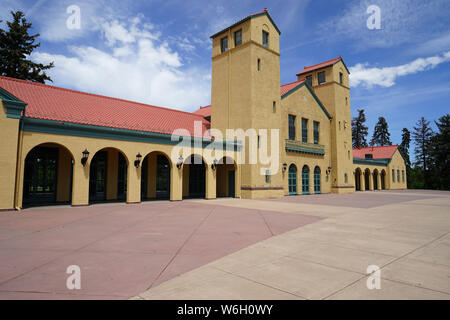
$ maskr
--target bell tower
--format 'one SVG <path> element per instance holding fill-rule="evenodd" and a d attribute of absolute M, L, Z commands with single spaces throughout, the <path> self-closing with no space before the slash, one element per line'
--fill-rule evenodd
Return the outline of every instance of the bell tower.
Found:
<path fill-rule="evenodd" d="M 259 13 L 251 15 L 221 31 L 211 36 L 213 41 L 212 52 L 212 80 L 211 103 L 211 127 L 222 131 L 225 139 L 226 129 L 256 130 L 258 137 L 258 150 L 259 148 L 259 129 L 268 129 L 270 138 L 270 129 L 280 129 L 281 119 L 280 94 L 279 30 L 266 9 Z M 261 174 L 266 166 L 259 163 L 248 165 L 249 145 L 247 138 L 244 150 L 246 157 L 245 163 L 241 167 L 241 193 L 243 198 L 260 198 L 270 196 L 283 195 L 281 172 L 281 168 Z M 277 153 L 279 160 L 281 149 L 272 150 Z M 272 152 L 269 142 L 268 155 Z"/>
<path fill-rule="evenodd" d="M 327 109 L 332 117 L 331 122 L 331 135 L 330 139 L 331 153 L 331 189 L 333 193 L 350 193 L 354 191 L 353 163 L 352 146 L 351 123 L 350 93 L 349 82 L 349 72 L 342 58 L 342 56 L 315 66 L 305 67 L 305 70 L 297 74 L 298 79 L 305 79 Z"/>

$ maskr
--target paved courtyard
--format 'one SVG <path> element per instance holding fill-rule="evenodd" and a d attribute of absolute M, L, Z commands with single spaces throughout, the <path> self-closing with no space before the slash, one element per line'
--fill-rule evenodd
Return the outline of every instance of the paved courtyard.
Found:
<path fill-rule="evenodd" d="M 0 299 L 292 299 L 450 299 L 450 192 L 416 190 L 394 191 L 360 192 L 349 195 L 330 194 L 286 197 L 278 199 L 256 200 L 223 199 L 211 200 L 194 200 L 179 202 L 147 202 L 135 205 L 107 204 L 73 208 L 65 207 L 32 208 L 19 212 L 0 212 Z M 78 265 L 81 269 L 81 290 L 68 290 L 66 286 L 68 265 Z M 368 265 L 378 265 L 381 269 L 381 289 L 368 290 L 366 286 Z"/>

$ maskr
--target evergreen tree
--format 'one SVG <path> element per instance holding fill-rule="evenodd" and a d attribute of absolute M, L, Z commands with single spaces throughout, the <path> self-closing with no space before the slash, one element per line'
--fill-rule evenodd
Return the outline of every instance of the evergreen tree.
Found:
<path fill-rule="evenodd" d="M 435 188 L 447 190 L 450 190 L 450 114 L 446 114 L 438 119 L 435 123 L 439 131 L 432 137 L 432 144 L 431 142 L 432 150 L 432 157 L 431 161 L 432 167 L 432 175 L 433 177 L 431 185 Z"/>
<path fill-rule="evenodd" d="M 53 67 L 53 62 L 47 65 L 33 62 L 29 58 L 34 49 L 40 46 L 40 43 L 35 43 L 36 39 L 40 34 L 29 35 L 29 30 L 33 25 L 26 20 L 22 11 L 12 12 L 13 22 L 7 22 L 8 30 L 0 29 L 0 75 L 43 83 L 47 80 L 52 81 L 48 75 L 44 71 Z"/>
<path fill-rule="evenodd" d="M 388 125 L 386 119 L 383 117 L 379 117 L 374 129 L 373 136 L 371 141 L 371 145 L 383 146 L 388 145 L 392 145 L 392 143 L 390 140 L 390 134 L 388 130 Z"/>
<path fill-rule="evenodd" d="M 400 152 L 405 160 L 407 168 L 409 167 L 410 169 L 411 165 L 409 154 L 409 150 L 411 138 L 411 134 L 409 130 L 407 128 L 403 128 L 402 131 L 402 141 L 398 148 Z"/>
<path fill-rule="evenodd" d="M 366 118 L 364 113 L 364 109 L 359 109 L 357 110 L 358 114 L 359 115 L 353 118 L 351 123 L 352 127 L 352 144 L 353 148 L 360 148 L 369 146 L 367 144 L 366 137 L 368 134 L 368 128 L 369 127 L 365 126 Z"/>
<path fill-rule="evenodd" d="M 417 122 L 413 132 L 413 138 L 415 143 L 415 147 L 414 151 L 416 156 L 416 165 L 422 167 L 424 176 L 424 188 L 430 188 L 428 172 L 431 159 L 431 139 L 433 136 L 433 132 L 430 126 L 430 122 L 423 117 Z"/>

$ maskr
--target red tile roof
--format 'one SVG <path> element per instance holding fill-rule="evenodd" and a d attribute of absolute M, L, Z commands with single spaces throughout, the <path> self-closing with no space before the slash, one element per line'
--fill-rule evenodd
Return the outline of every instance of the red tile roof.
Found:
<path fill-rule="evenodd" d="M 27 103 L 25 117 L 90 125 L 160 133 L 171 134 L 175 129 L 182 128 L 186 129 L 194 135 L 194 121 L 200 121 L 203 134 L 210 126 L 209 122 L 199 115 L 181 111 L 165 108 L 109 97 L 72 90 L 38 83 L 0 76 L 0 87 Z"/>
<path fill-rule="evenodd" d="M 340 55 L 340 57 L 323 62 L 312 66 L 306 67 L 305 65 L 304 70 L 303 70 L 296 74 L 298 76 L 305 73 L 322 68 L 332 65 L 343 59 L 342 58 Z"/>
<path fill-rule="evenodd" d="M 199 107 L 201 108 L 193 112 L 193 114 L 199 115 L 203 117 L 206 117 L 211 116 L 211 105 L 207 105 L 209 106 Z"/>
<path fill-rule="evenodd" d="M 281 85 L 280 90 L 280 95 L 282 96 L 289 92 L 290 91 L 294 89 L 301 84 L 305 82 L 305 79 L 297 81 L 296 81 L 283 85 Z"/>
<path fill-rule="evenodd" d="M 391 146 L 378 146 L 355 149 L 353 149 L 353 158 L 357 158 L 364 159 L 366 154 L 372 154 L 374 160 L 375 159 L 386 159 L 391 158 L 398 147 L 398 145 L 393 145 Z"/>

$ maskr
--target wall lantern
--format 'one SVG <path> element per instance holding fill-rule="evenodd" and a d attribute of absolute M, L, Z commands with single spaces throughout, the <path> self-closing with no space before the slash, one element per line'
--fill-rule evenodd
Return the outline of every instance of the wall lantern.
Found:
<path fill-rule="evenodd" d="M 326 174 L 329 175 L 331 171 L 332 167 L 328 167 L 327 171 L 326 169 Z"/>
<path fill-rule="evenodd" d="M 212 170 L 216 170 L 217 166 L 217 161 L 218 163 L 217 159 L 214 159 L 212 165 L 211 163 L 211 168 Z"/>
<path fill-rule="evenodd" d="M 287 169 L 287 163 L 285 162 L 284 161 L 282 169 L 284 173 Z"/>
<path fill-rule="evenodd" d="M 183 158 L 180 154 L 180 158 L 179 156 L 178 161 L 176 165 L 178 169 L 181 169 L 183 162 Z"/>
<path fill-rule="evenodd" d="M 81 163 L 84 167 L 86 165 L 89 155 L 90 154 L 88 150 L 86 148 L 82 153 Z"/>
<path fill-rule="evenodd" d="M 137 168 L 139 167 L 142 156 L 139 152 L 136 156 L 136 160 L 134 162 L 135 167 Z"/>

